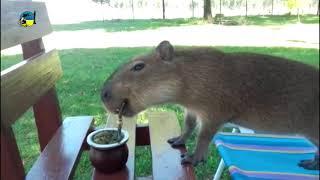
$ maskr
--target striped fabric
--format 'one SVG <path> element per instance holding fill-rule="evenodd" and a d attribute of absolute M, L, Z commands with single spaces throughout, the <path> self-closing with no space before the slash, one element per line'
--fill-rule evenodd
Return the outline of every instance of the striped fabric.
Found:
<path fill-rule="evenodd" d="M 220 154 L 229 170 L 232 178 L 237 180 L 248 179 L 280 179 L 284 180 L 313 179 L 319 179 L 319 170 L 306 170 L 298 166 L 300 160 L 312 159 L 317 151 L 317 147 L 305 138 L 296 136 L 284 136 L 260 134 L 249 134 L 227 133 L 217 133 L 213 140 L 217 147 Z"/>

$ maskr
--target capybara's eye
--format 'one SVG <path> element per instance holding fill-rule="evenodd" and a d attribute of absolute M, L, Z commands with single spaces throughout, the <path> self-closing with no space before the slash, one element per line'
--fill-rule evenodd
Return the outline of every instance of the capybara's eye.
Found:
<path fill-rule="evenodd" d="M 134 71 L 138 71 L 142 70 L 145 66 L 145 64 L 143 63 L 139 63 L 137 64 L 130 70 Z"/>

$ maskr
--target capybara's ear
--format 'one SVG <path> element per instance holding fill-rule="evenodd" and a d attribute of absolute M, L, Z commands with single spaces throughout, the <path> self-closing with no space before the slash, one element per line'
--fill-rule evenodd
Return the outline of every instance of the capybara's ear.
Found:
<path fill-rule="evenodd" d="M 161 60 L 170 61 L 171 61 L 173 57 L 174 49 L 172 45 L 171 45 L 169 41 L 163 41 L 157 46 L 156 51 L 157 54 Z"/>

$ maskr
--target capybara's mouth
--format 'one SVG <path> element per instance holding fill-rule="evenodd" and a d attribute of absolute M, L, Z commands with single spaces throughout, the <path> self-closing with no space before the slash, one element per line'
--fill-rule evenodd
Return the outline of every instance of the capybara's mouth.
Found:
<path fill-rule="evenodd" d="M 115 113 L 120 115 L 118 116 L 122 116 L 124 114 L 126 107 L 127 109 L 128 104 L 128 100 L 126 99 L 125 99 L 121 102 L 120 107 L 117 108 L 115 112 L 117 112 Z"/>
<path fill-rule="evenodd" d="M 132 111 L 131 107 L 130 109 L 130 104 L 128 99 L 124 99 L 121 104 L 119 108 L 116 109 L 116 114 L 118 114 L 120 116 L 131 117 L 135 115 L 134 111 Z"/>
<path fill-rule="evenodd" d="M 122 100 L 119 106 L 113 107 L 112 106 L 112 105 L 105 102 L 104 103 L 104 104 L 107 109 L 107 111 L 111 112 L 111 113 L 123 116 L 127 117 L 131 117 L 135 115 L 134 111 L 132 110 L 128 99 L 123 99 L 125 100 Z"/>

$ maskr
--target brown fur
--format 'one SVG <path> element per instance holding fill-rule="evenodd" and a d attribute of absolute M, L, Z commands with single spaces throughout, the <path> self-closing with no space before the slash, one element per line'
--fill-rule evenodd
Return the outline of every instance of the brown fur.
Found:
<path fill-rule="evenodd" d="M 127 64 L 120 68 L 106 83 L 102 92 L 102 97 L 106 91 L 111 95 L 110 100 L 104 100 L 106 107 L 114 112 L 125 98 L 130 101 L 125 111 L 125 115 L 132 116 L 153 105 L 167 103 L 174 103 L 182 105 L 187 109 L 185 129 L 180 137 L 171 140 L 178 145 L 184 143 L 194 128 L 196 119 L 200 122 L 199 140 L 192 161 L 199 161 L 203 159 L 210 141 L 218 128 L 226 122 L 232 122 L 248 128 L 276 133 L 295 134 L 302 134 L 312 139 L 315 143 L 319 144 L 319 72 L 316 68 L 297 62 L 274 56 L 250 53 L 226 53 L 210 48 L 194 48 L 173 50 L 169 42 L 163 41 L 152 53 L 135 58 Z M 144 68 L 137 72 L 130 70 L 138 62 L 146 64 Z"/>

